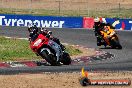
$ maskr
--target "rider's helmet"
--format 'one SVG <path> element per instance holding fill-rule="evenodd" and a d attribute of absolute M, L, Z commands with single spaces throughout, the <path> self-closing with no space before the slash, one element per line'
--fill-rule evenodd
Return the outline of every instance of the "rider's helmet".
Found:
<path fill-rule="evenodd" d="M 36 34 L 38 33 L 38 29 L 35 23 L 33 23 L 32 27 L 32 31 L 35 35 Z"/>
<path fill-rule="evenodd" d="M 28 31 L 31 32 L 32 30 L 32 24 L 28 24 Z"/>
<path fill-rule="evenodd" d="M 94 22 L 99 22 L 100 20 L 97 16 L 94 20 Z"/>
<path fill-rule="evenodd" d="M 100 19 L 98 17 L 94 19 L 94 25 L 97 26 L 100 24 Z"/>
<path fill-rule="evenodd" d="M 34 22 L 32 26 L 34 29 L 37 29 L 37 26 Z"/>

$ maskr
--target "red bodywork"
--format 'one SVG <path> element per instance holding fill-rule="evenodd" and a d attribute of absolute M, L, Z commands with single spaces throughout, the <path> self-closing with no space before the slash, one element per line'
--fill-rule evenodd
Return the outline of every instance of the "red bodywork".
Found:
<path fill-rule="evenodd" d="M 30 46 L 33 51 L 33 52 L 37 52 L 43 45 L 48 45 L 49 38 L 46 38 L 44 35 L 40 34 L 39 34 L 36 40 L 35 38 L 35 41 L 31 41 L 30 44 Z M 36 45 L 34 44 L 38 41 L 41 42 Z"/>

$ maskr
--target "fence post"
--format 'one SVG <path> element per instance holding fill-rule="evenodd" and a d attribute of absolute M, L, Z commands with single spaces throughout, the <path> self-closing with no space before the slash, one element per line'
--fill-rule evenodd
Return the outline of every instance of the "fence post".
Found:
<path fill-rule="evenodd" d="M 121 6 L 120 1 L 118 5 L 119 5 L 119 10 L 118 17 L 122 17 L 120 16 L 121 14 L 120 15 Z"/>
<path fill-rule="evenodd" d="M 87 11 L 88 17 L 90 17 L 89 14 L 90 14 L 89 11 L 89 1 L 87 1 Z"/>
<path fill-rule="evenodd" d="M 58 2 L 58 7 L 59 15 L 60 17 L 61 9 L 61 0 L 57 0 L 56 2 Z"/>
<path fill-rule="evenodd" d="M 30 2 L 29 7 L 29 11 L 30 9 L 29 14 L 33 15 L 32 14 L 32 0 L 30 0 L 29 4 Z"/>

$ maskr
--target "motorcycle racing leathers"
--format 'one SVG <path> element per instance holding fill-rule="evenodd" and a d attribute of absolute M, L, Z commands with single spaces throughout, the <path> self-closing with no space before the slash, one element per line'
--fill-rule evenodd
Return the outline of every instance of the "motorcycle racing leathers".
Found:
<path fill-rule="evenodd" d="M 95 35 L 97 39 L 97 46 L 101 46 L 104 42 L 102 42 L 103 40 L 102 36 L 100 32 L 101 31 L 104 29 L 104 26 L 112 26 L 110 24 L 106 23 L 99 22 L 95 22 L 94 25 L 95 30 L 94 28 Z"/>

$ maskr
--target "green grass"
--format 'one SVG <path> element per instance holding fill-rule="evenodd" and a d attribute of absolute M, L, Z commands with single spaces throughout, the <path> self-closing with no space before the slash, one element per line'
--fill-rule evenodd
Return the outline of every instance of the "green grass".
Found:
<path fill-rule="evenodd" d="M 77 49 L 72 46 L 66 46 L 66 51 L 72 56 L 73 55 L 77 55 L 81 53 L 83 52 L 81 51 L 78 49 Z"/>
<path fill-rule="evenodd" d="M 26 40 L 12 39 L 14 38 L 9 39 L 2 37 L 0 37 L 0 61 L 14 61 L 18 60 L 16 61 L 21 60 L 31 60 L 42 59 L 41 57 L 35 56 L 37 55 L 33 53 L 29 46 L 29 42 Z M 77 55 L 83 52 L 79 51 L 81 50 L 76 49 L 71 46 L 66 46 L 67 49 L 65 50 L 69 53 L 71 54 L 69 55 Z"/>
<path fill-rule="evenodd" d="M 88 10 L 78 10 L 80 11 L 76 10 L 62 10 L 59 12 L 58 10 L 54 10 L 38 9 L 23 9 L 7 8 L 0 8 L 0 13 L 3 14 L 24 14 L 22 15 L 27 14 L 32 15 L 47 16 L 84 16 L 95 17 L 99 16 L 106 17 L 118 17 L 122 18 L 126 17 L 127 18 L 131 18 L 132 16 L 132 9 L 130 9 L 120 8 L 120 10 L 118 9 L 111 9 L 104 11 L 105 10 L 101 11 L 103 10 L 99 11 L 91 10 L 88 12 Z"/>

